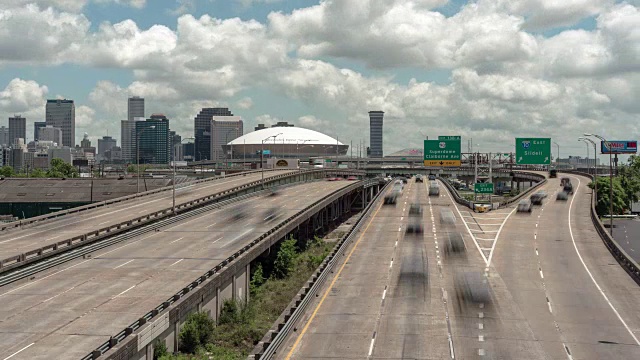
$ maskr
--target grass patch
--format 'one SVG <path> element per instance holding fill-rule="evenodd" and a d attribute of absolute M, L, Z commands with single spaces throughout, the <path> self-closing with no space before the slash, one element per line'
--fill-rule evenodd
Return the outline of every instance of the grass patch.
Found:
<path fill-rule="evenodd" d="M 303 285 L 330 252 L 334 244 L 324 242 L 321 238 L 315 238 L 302 242 L 291 239 L 282 241 L 274 259 L 267 259 L 252 269 L 250 302 L 246 303 L 228 300 L 223 305 L 217 326 L 213 327 L 211 323 L 202 318 L 202 314 L 191 314 L 180 335 L 181 341 L 188 338 L 189 347 L 181 345 L 181 350 L 192 354 L 166 355 L 160 358 L 164 360 L 211 359 L 219 359 L 226 360 L 245 359 L 274 323 Z"/>

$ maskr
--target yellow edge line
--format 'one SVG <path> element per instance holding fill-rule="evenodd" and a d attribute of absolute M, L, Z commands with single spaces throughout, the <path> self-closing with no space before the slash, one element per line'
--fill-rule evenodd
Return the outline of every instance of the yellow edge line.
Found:
<path fill-rule="evenodd" d="M 372 223 L 375 217 L 383 205 L 379 203 L 378 208 L 369 221 L 366 227 L 349 253 L 346 259 L 334 277 L 330 285 L 325 292 L 320 301 L 302 330 L 291 349 L 288 353 L 285 359 L 289 360 L 293 354 L 307 330 L 326 298 L 332 288 L 360 242 Z"/>

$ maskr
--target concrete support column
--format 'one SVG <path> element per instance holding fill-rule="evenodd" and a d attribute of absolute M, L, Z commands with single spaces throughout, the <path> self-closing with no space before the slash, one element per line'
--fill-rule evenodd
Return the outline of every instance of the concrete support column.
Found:
<path fill-rule="evenodd" d="M 146 353 L 146 359 L 151 359 L 155 358 L 153 356 L 154 353 L 153 342 L 152 342 L 148 344 L 147 343 L 145 351 Z"/>
<path fill-rule="evenodd" d="M 237 274 L 233 274 L 232 277 L 232 300 L 236 301 L 240 300 L 237 296 Z"/>
<path fill-rule="evenodd" d="M 174 328 L 173 333 L 174 339 L 173 344 L 174 342 L 173 352 L 178 352 L 179 350 L 179 335 L 180 329 L 179 320 L 173 324 Z"/>
<path fill-rule="evenodd" d="M 250 299 L 250 274 L 251 276 L 250 269 L 250 264 L 248 264 L 247 263 L 245 273 L 246 271 L 245 282 L 245 299 L 246 303 L 248 303 Z"/>
<path fill-rule="evenodd" d="M 216 324 L 218 322 L 218 318 L 221 310 L 222 303 L 221 298 L 221 293 L 219 285 L 216 289 L 216 298 L 215 311 L 215 315 L 211 317 L 215 320 Z"/>

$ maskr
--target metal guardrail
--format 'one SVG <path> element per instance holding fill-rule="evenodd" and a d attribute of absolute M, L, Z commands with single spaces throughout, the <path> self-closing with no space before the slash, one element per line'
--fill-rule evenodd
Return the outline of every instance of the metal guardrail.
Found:
<path fill-rule="evenodd" d="M 181 290 L 145 314 L 140 318 L 115 335 L 108 341 L 101 345 L 89 354 L 82 358 L 82 360 L 91 360 L 96 359 L 116 345 L 124 340 L 130 335 L 151 320 L 168 309 L 171 305 L 176 303 L 197 287 L 215 275 L 219 274 L 235 260 L 272 235 L 277 232 L 288 224 L 303 216 L 307 212 L 312 210 L 318 205 L 338 194 L 346 194 L 360 187 L 366 187 L 379 182 L 377 178 L 357 182 L 328 194 L 322 199 L 300 210 L 275 226 L 252 241 L 186 286 Z"/>
<path fill-rule="evenodd" d="M 500 207 L 508 206 L 519 201 L 524 197 L 528 196 L 532 192 L 546 183 L 547 179 L 543 175 L 535 174 L 528 174 L 520 172 L 515 173 L 518 177 L 529 176 L 532 181 L 537 181 L 537 184 L 531 187 L 525 191 L 510 199 L 502 203 L 500 203 Z M 439 178 L 445 185 L 451 194 L 453 195 L 454 201 L 473 210 L 473 202 L 465 199 L 461 197 L 456 189 L 444 178 Z"/>
<path fill-rule="evenodd" d="M 591 219 L 596 230 L 605 245 L 617 261 L 636 283 L 640 285 L 640 266 L 617 242 L 609 233 L 600 219 L 596 211 L 596 205 L 597 201 L 595 191 L 592 191 L 591 199 L 590 212 Z M 577 171 L 559 171 L 562 173 L 566 173 L 578 175 L 586 177 L 593 181 L 593 175 Z"/>
<path fill-rule="evenodd" d="M 96 241 L 154 222 L 172 215 L 174 210 L 170 207 L 155 212 L 102 228 L 48 245 L 0 260 L 0 273 L 59 254 Z M 252 182 L 196 199 L 180 204 L 176 204 L 176 213 L 180 213 L 191 210 L 196 207 L 200 207 L 209 203 L 242 191 L 246 191 L 250 188 L 259 186 L 263 183 L 260 179 Z M 314 170 L 305 172 L 293 172 L 272 176 L 264 179 L 266 184 L 282 179 L 298 176 L 301 174 L 328 173 L 335 173 L 335 171 Z"/>
<path fill-rule="evenodd" d="M 0 232 L 17 228 L 20 228 L 31 224 L 38 223 L 53 219 L 70 214 L 74 214 L 80 212 L 121 202 L 158 193 L 173 190 L 172 185 L 160 188 L 125 196 L 103 201 L 58 211 L 51 213 L 30 218 L 10 222 L 0 225 Z M 188 184 L 192 185 L 215 181 L 231 177 L 245 176 L 251 174 L 260 173 L 260 171 L 248 171 L 205 179 L 196 180 Z M 264 171 L 283 171 L 280 169 L 270 169 Z"/>
<path fill-rule="evenodd" d="M 344 235 L 342 239 L 334 248 L 331 254 L 324 260 L 311 278 L 311 285 L 308 289 L 296 303 L 296 305 L 284 311 L 293 311 L 288 317 L 285 315 L 285 323 L 278 325 L 279 331 L 271 333 L 272 339 L 262 353 L 253 354 L 255 359 L 271 359 L 275 354 L 279 346 L 285 341 L 287 337 L 294 329 L 296 323 L 303 315 L 316 294 L 317 294 L 332 272 L 337 263 L 343 258 L 337 255 L 344 252 L 351 243 L 363 224 L 365 219 L 370 216 L 374 205 L 379 202 L 380 196 L 389 186 L 393 182 L 388 182 L 385 186 L 368 205 L 358 219 L 356 224 Z"/>

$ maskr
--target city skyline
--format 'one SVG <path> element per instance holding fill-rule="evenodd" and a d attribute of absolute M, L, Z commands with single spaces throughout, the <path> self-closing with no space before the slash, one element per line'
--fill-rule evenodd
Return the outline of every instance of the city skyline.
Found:
<path fill-rule="evenodd" d="M 545 0 L 524 7 L 504 1 L 397 1 L 342 4 L 332 1 L 269 2 L 242 6 L 235 2 L 200 3 L 176 9 L 165 3 L 144 1 L 133 7 L 111 1 L 84 1 L 75 6 L 52 0 L 39 0 L 36 7 L 24 5 L 31 1 L 9 2 L 6 7 L 8 30 L 4 44 L 14 44 L 11 29 L 16 21 L 40 24 L 22 44 L 0 54 L 0 94 L 0 115 L 6 119 L 17 112 L 28 118 L 27 138 L 31 137 L 33 122 L 44 120 L 43 100 L 60 97 L 76 100 L 78 135 L 88 131 L 93 142 L 105 134 L 120 134 L 120 120 L 127 119 L 126 99 L 134 94 L 146 98 L 148 112 L 162 112 L 172 119 L 175 132 L 185 137 L 193 134 L 193 118 L 204 107 L 226 107 L 244 118 L 247 128 L 282 120 L 356 142 L 368 138 L 368 109 L 385 110 L 385 152 L 420 146 L 422 135 L 456 134 L 473 139 L 481 150 L 508 151 L 515 136 L 549 136 L 555 129 L 563 129 L 555 139 L 577 155 L 581 145 L 574 140 L 586 128 L 612 138 L 636 137 L 640 72 L 637 62 L 637 38 L 615 35 L 630 33 L 640 17 L 637 5 L 614 0 L 578 1 L 553 5 L 550 17 L 551 3 Z M 348 14 L 339 28 L 329 21 L 341 13 Z M 25 48 L 39 49 L 36 58 L 20 52 Z M 59 46 L 54 48 L 41 40 L 47 37 L 58 40 Z M 69 24 L 69 33 L 59 32 L 57 23 Z M 224 35 L 209 43 L 202 41 L 217 33 Z M 214 48 L 225 48 L 225 57 L 210 50 Z"/>

